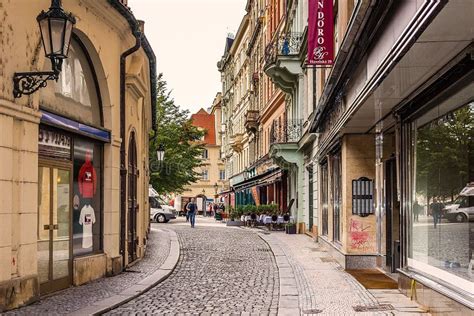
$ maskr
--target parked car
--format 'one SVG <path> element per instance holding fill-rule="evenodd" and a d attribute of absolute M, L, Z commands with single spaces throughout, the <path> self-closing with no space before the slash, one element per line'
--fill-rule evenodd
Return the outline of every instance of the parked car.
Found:
<path fill-rule="evenodd" d="M 464 222 L 468 221 L 470 222 L 474 221 L 474 193 L 471 186 L 464 188 L 453 204 L 446 206 L 443 211 L 445 217 L 448 221 L 453 222 Z"/>
<path fill-rule="evenodd" d="M 166 204 L 161 198 L 156 190 L 155 191 L 151 185 L 149 187 L 149 194 L 150 216 L 150 220 L 160 223 L 165 223 L 172 219 L 176 219 L 176 209 L 173 207 Z"/>
<path fill-rule="evenodd" d="M 172 219 L 176 219 L 176 210 L 172 207 L 171 206 L 162 204 L 162 203 L 158 197 L 149 196 L 150 210 L 150 220 L 154 221 L 158 223 L 165 223 Z"/>

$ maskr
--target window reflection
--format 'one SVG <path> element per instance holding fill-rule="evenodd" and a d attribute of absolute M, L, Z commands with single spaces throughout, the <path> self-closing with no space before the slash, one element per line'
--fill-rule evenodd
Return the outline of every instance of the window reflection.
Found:
<path fill-rule="evenodd" d="M 474 211 L 474 143 L 474 104 L 472 102 L 454 110 L 443 108 L 439 106 L 424 115 L 415 122 L 415 130 L 413 143 L 415 164 L 414 168 L 415 184 L 412 208 L 413 216 L 410 257 L 418 262 L 429 265 L 453 274 L 466 280 L 473 281 L 473 257 L 474 235 L 473 231 Z"/>

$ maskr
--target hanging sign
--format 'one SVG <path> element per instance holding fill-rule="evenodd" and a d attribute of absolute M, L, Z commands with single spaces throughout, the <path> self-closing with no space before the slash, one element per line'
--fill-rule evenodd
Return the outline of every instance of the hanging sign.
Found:
<path fill-rule="evenodd" d="M 58 131 L 44 129 L 41 125 L 39 129 L 38 139 L 38 143 L 39 155 L 42 156 L 54 158 L 69 159 L 71 158 L 71 141 L 70 137 L 63 134 Z"/>
<path fill-rule="evenodd" d="M 308 65 L 325 66 L 332 65 L 334 60 L 334 31 L 333 8 L 333 0 L 309 0 L 308 37 Z"/>

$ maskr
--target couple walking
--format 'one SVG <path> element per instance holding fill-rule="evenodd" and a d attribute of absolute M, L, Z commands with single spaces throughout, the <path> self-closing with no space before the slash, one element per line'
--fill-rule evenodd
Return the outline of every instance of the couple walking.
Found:
<path fill-rule="evenodd" d="M 192 198 L 190 202 L 186 205 L 186 211 L 187 211 L 186 215 L 186 219 L 187 223 L 189 221 L 191 225 L 192 228 L 194 228 L 195 224 L 195 219 L 197 211 L 197 207 L 195 198 Z"/>

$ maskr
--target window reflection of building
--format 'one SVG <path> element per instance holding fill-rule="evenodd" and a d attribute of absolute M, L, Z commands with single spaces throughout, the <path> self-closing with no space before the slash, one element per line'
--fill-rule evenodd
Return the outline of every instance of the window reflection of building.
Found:
<path fill-rule="evenodd" d="M 468 211 L 469 201 L 472 197 L 467 196 L 465 188 L 469 186 L 474 180 L 474 102 L 469 103 L 457 108 L 446 102 L 437 106 L 415 120 L 413 135 L 413 154 L 415 162 L 413 173 L 414 190 L 412 199 L 413 203 L 417 202 L 425 210 L 419 217 L 419 221 L 410 225 L 412 233 L 409 254 L 409 265 L 426 273 L 432 274 L 449 283 L 455 283 L 459 286 L 472 284 L 474 280 L 472 271 L 473 251 L 474 246 L 472 229 L 473 223 L 469 221 Z M 453 213 L 459 213 L 458 217 L 449 215 Z M 438 209 L 442 208 L 438 218 Z"/>
<path fill-rule="evenodd" d="M 84 53 L 78 48 L 78 44 L 73 39 L 68 58 L 64 60 L 59 80 L 59 84 L 56 85 L 56 93 L 73 100 L 81 105 L 91 107 L 91 101 L 88 90 L 89 90 L 85 72 L 83 65 L 87 65 L 87 59 Z"/>

